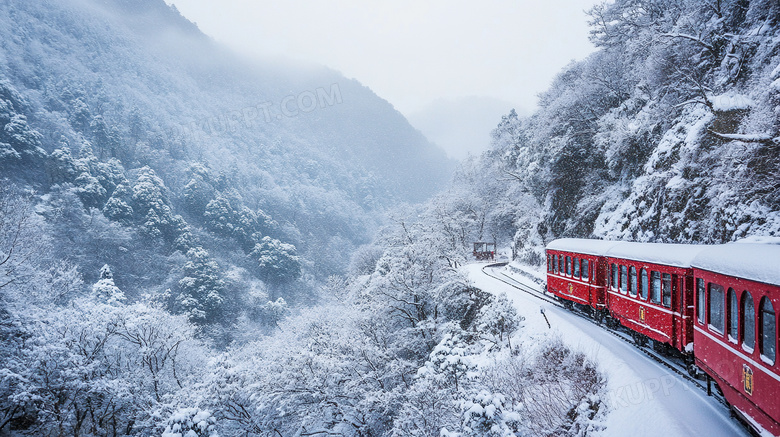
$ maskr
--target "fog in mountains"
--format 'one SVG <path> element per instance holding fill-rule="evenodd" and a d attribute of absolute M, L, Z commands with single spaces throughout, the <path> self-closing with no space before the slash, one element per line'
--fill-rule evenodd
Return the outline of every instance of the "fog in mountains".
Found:
<path fill-rule="evenodd" d="M 458 99 L 438 99 L 422 109 L 409 115 L 409 121 L 423 133 L 430 140 L 444 149 L 450 157 L 461 160 L 465 158 L 470 154 L 476 156 L 487 150 L 490 143 L 490 133 L 495 127 L 495 121 L 508 112 L 514 106 L 510 103 L 502 100 L 485 97 L 467 97 Z"/>
<path fill-rule="evenodd" d="M 488 151 L 455 164 L 388 103 L 357 82 L 325 68 L 286 61 L 248 61 L 218 45 L 162 0 L 14 0 L 0 3 L 0 345 L 0 435 L 300 436 L 305 435 L 386 436 L 584 435 L 604 431 L 606 381 L 597 364 L 558 341 L 538 341 L 524 331 L 524 320 L 506 297 L 476 289 L 464 272 L 474 241 L 494 241 L 517 260 L 541 266 L 545 243 L 562 235 L 642 241 L 710 243 L 780 234 L 780 6 L 776 1 L 619 0 L 589 10 L 596 53 L 561 70 L 530 116 L 507 108 L 494 121 Z M 463 110 L 464 104 L 495 108 L 492 102 L 447 102 L 416 121 L 442 140 L 483 134 L 462 127 L 488 124 Z M 445 119 L 461 125 L 439 130 Z"/>

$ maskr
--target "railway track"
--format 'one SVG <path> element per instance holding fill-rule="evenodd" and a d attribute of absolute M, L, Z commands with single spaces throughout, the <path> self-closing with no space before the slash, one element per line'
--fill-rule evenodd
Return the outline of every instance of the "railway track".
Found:
<path fill-rule="evenodd" d="M 683 365 L 672 360 L 668 357 L 663 356 L 648 347 L 638 345 L 630 335 L 619 330 L 610 328 L 603 324 L 598 323 L 592 318 L 577 310 L 569 310 L 556 299 L 546 294 L 544 291 L 536 289 L 520 282 L 502 272 L 488 272 L 490 270 L 507 265 L 509 263 L 494 263 L 486 265 L 482 268 L 482 272 L 486 275 L 534 297 L 540 300 L 565 310 L 569 313 L 587 320 L 599 326 L 605 331 L 630 344 L 650 358 L 701 389 L 725 407 L 730 411 L 730 407 L 723 397 L 715 391 L 708 390 L 707 384 L 698 379 L 691 376 Z M 741 425 L 745 425 L 738 421 Z"/>

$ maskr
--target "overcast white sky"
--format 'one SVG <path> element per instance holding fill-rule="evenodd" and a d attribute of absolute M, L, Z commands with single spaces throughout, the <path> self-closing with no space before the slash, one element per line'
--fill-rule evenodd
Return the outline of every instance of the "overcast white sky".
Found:
<path fill-rule="evenodd" d="M 430 121 L 443 117 L 434 128 L 416 125 L 430 137 L 445 129 L 447 113 L 473 113 L 475 109 L 466 107 L 478 97 L 482 103 L 492 101 L 493 105 L 481 105 L 488 121 L 495 118 L 494 127 L 501 115 L 514 107 L 520 112 L 530 112 L 536 106 L 536 95 L 547 88 L 555 74 L 572 59 L 581 59 L 594 50 L 588 39 L 587 17 L 584 11 L 601 0 L 260 0 L 166 0 L 175 5 L 185 17 L 197 23 L 204 32 L 239 51 L 252 55 L 279 55 L 323 64 L 359 81 L 390 102 L 413 122 L 423 119 Z M 477 138 L 485 137 L 490 128 L 483 124 L 459 128 L 479 130 Z M 454 151 L 453 145 L 440 144 L 454 156 L 461 157 L 463 153 Z M 476 152 L 485 146 L 475 144 L 472 151 Z M 450 110 L 442 112 L 442 105 L 451 105 Z M 450 140 L 430 138 L 439 143 Z"/>

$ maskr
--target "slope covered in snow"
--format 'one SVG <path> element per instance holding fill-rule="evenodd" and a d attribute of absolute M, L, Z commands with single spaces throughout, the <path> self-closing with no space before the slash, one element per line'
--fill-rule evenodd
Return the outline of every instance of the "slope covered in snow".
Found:
<path fill-rule="evenodd" d="M 471 264 L 465 268 L 471 281 L 477 287 L 494 294 L 506 293 L 519 313 L 525 318 L 525 334 L 530 342 L 541 342 L 550 337 L 559 338 L 567 345 L 577 351 L 583 352 L 596 363 L 607 379 L 607 386 L 603 400 L 607 410 L 599 425 L 604 428 L 592 434 L 607 437 L 638 436 L 718 436 L 729 437 L 750 435 L 743 427 L 730 418 L 728 410 L 700 389 L 671 372 L 663 366 L 651 360 L 631 345 L 611 335 L 590 321 L 535 298 L 504 283 L 485 275 L 482 271 L 484 264 Z M 524 277 L 515 275 L 515 279 L 522 282 Z M 536 284 L 530 281 L 527 285 L 535 288 Z"/>
<path fill-rule="evenodd" d="M 447 181 L 452 164 L 387 102 L 359 83 L 327 68 L 280 60 L 244 60 L 212 40 L 162 0 L 133 0 L 21 1 L 0 2 L 0 175 L 55 200 L 68 193 L 77 195 L 83 206 L 68 212 L 70 219 L 49 217 L 53 226 L 73 227 L 73 217 L 92 213 L 89 224 L 107 219 L 127 232 L 147 232 L 152 238 L 146 249 L 162 243 L 162 255 L 202 246 L 226 269 L 251 265 L 226 253 L 228 246 L 238 247 L 248 255 L 264 236 L 294 245 L 303 260 L 304 273 L 322 277 L 345 270 L 351 248 L 368 241 L 377 225 L 382 210 L 400 202 L 418 202 L 430 196 Z M 114 268 L 116 282 L 127 291 L 144 286 L 161 286 L 167 271 L 152 274 L 136 267 L 139 261 L 118 261 L 133 244 L 110 242 L 104 255 L 97 255 L 84 240 L 72 238 L 62 242 L 64 257 L 79 264 L 90 282 L 104 263 L 121 262 L 124 268 Z M 135 188 L 142 174 L 157 184 L 155 195 L 140 203 Z M 159 267 L 178 264 L 162 261 L 149 264 Z"/>
<path fill-rule="evenodd" d="M 513 239 L 517 254 L 536 264 L 540 259 L 538 248 L 558 237 L 579 237 L 648 242 L 687 243 L 722 243 L 756 235 L 780 235 L 780 87 L 780 3 L 773 0 L 704 2 L 696 0 L 618 0 L 597 6 L 590 11 L 592 40 L 599 49 L 583 61 L 571 63 L 557 76 L 549 90 L 540 95 L 539 110 L 527 118 L 513 112 L 505 116 L 493 133 L 492 149 L 462 169 L 458 189 L 484 199 L 485 221 L 480 233 Z"/>

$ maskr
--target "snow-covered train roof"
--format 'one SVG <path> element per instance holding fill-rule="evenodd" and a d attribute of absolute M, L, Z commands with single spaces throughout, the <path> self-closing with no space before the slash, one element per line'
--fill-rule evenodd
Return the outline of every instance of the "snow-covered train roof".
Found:
<path fill-rule="evenodd" d="M 693 259 L 702 251 L 713 246 L 701 245 L 677 244 L 653 243 L 619 242 L 607 250 L 605 256 L 624 259 L 685 268 L 690 267 Z"/>
<path fill-rule="evenodd" d="M 774 285 L 780 285 L 780 238 L 766 238 L 747 239 L 739 242 L 719 245 L 702 245 L 624 242 L 588 239 L 563 238 L 551 241 L 546 249 L 625 259 L 678 267 L 692 267 L 741 278 Z"/>
<path fill-rule="evenodd" d="M 649 243 L 642 243 L 585 239 L 564 238 L 555 240 L 547 245 L 547 249 L 627 259 L 637 261 L 681 267 L 689 267 L 692 259 L 706 246 L 675 244 Z"/>
<path fill-rule="evenodd" d="M 701 269 L 722 274 L 774 285 L 780 285 L 780 243 L 775 242 L 761 243 L 746 243 L 739 242 L 715 246 L 710 246 L 692 260 L 692 266 Z"/>
<path fill-rule="evenodd" d="M 619 243 L 617 241 L 612 241 L 589 239 L 565 238 L 557 239 L 549 243 L 546 247 L 549 250 L 554 250 L 572 252 L 594 255 L 604 255 L 608 249 Z"/>

